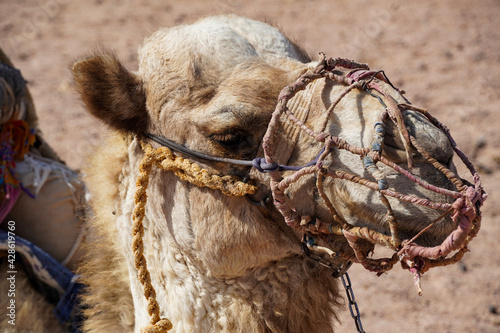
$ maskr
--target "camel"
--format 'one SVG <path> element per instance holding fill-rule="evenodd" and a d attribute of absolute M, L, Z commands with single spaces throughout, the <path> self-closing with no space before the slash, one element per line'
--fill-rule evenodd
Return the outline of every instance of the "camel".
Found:
<path fill-rule="evenodd" d="M 317 65 L 303 50 L 271 26 L 237 16 L 220 16 L 203 19 L 192 25 L 161 29 L 145 40 L 139 51 L 139 71 L 132 74 L 111 52 L 101 52 L 77 61 L 72 70 L 77 87 L 89 112 L 109 126 L 115 134 L 95 157 L 87 176 L 95 213 L 89 255 L 81 273 L 89 292 L 82 298 L 87 306 L 84 332 L 138 331 L 149 324 L 150 314 L 137 269 L 147 265 L 161 316 L 170 319 L 175 332 L 332 332 L 341 297 L 329 268 L 303 255 L 299 234 L 288 227 L 291 222 L 263 203 L 273 184 L 270 175 L 248 167 L 192 157 L 207 173 L 245 178 L 257 186 L 255 193 L 243 197 L 229 196 L 216 189 L 196 185 L 178 177 L 184 172 L 166 172 L 153 167 L 149 180 L 143 232 L 145 260 L 137 266 L 131 244 L 135 241 L 133 231 L 134 196 L 141 163 L 146 151 L 160 146 L 150 138 L 161 136 L 189 150 L 204 154 L 246 160 L 263 154 L 261 144 L 282 88 L 293 83 L 298 77 Z M 391 234 L 387 208 L 371 189 L 342 178 L 324 178 L 322 188 L 327 201 L 318 193 L 316 174 L 300 178 L 286 189 L 284 195 L 295 216 L 312 217 L 326 223 L 336 223 L 336 219 L 358 228 L 369 227 L 383 237 Z M 379 100 L 359 89 L 352 89 L 326 120 L 322 116 L 345 86 L 323 78 L 309 85 L 291 100 L 289 108 L 296 115 L 304 114 L 303 123 L 314 130 L 324 126 L 329 135 L 341 138 L 351 145 L 366 147 L 372 143 L 373 129 L 384 109 Z M 436 225 L 418 239 L 419 246 L 437 246 L 457 227 L 449 216 L 439 220 L 441 212 L 389 198 L 397 224 L 398 238 L 408 240 L 436 219 Z M 383 155 L 400 166 L 412 159 L 411 173 L 450 192 L 455 185 L 425 159 L 416 148 L 407 146 L 397 127 L 388 122 Z M 406 109 L 403 117 L 407 130 L 432 157 L 453 173 L 453 148 L 447 136 L 420 113 Z M 283 121 L 276 133 L 276 161 L 288 165 L 304 165 L 313 160 L 321 148 L 316 141 L 288 121 Z M 395 190 L 446 204 L 454 202 L 448 196 L 420 187 L 391 169 L 381 166 L 378 170 Z M 363 165 L 357 155 L 340 149 L 323 161 L 323 167 L 366 176 L 370 165 Z M 332 236 L 310 248 L 346 246 L 338 237 Z M 386 102 L 408 103 L 401 93 L 393 88 Z M 341 266 L 343 258 L 329 258 L 331 266 Z M 379 76 L 379 85 L 391 86 Z"/>
<path fill-rule="evenodd" d="M 85 172 L 92 210 L 86 241 L 87 254 L 79 270 L 86 288 L 83 294 L 83 332 L 165 332 L 171 328 L 171 332 L 334 332 L 337 312 L 343 303 L 336 278 L 347 270 L 350 262 L 357 262 L 378 273 L 388 270 L 397 260 L 417 276 L 421 267 L 410 262 L 419 256 L 407 254 L 414 250 L 439 247 L 457 228 L 456 220 L 433 207 L 453 207 L 460 182 L 454 175 L 454 147 L 445 132 L 415 107 L 380 73 L 370 72 L 372 78 L 349 87 L 332 79 L 335 74 L 345 79 L 353 68 L 368 69 L 363 65 L 343 60 L 312 60 L 306 52 L 277 29 L 266 24 L 232 15 L 205 18 L 193 24 L 161 29 L 145 40 L 139 51 L 139 71 L 128 71 L 113 53 L 102 49 L 74 63 L 72 70 L 76 86 L 88 111 L 111 129 L 106 143 L 94 153 Z M 370 239 L 381 239 L 388 248 L 407 251 L 378 261 L 367 256 L 373 249 Z M 306 166 L 299 177 L 291 170 L 279 170 L 277 166 Z M 385 111 L 393 105 L 408 105 L 400 114 L 389 114 Z M 256 157 L 264 157 L 256 167 L 227 161 L 249 161 Z M 364 89 L 372 82 L 388 94 L 377 94 Z M 321 66 L 330 68 L 330 78 L 318 77 Z M 276 113 L 282 100 L 288 102 L 288 112 Z M 281 191 L 277 184 L 281 176 L 291 180 Z M 366 159 L 367 155 L 387 161 L 392 167 Z M 413 205 L 417 196 L 428 205 Z M 401 176 L 410 172 L 419 180 Z M 326 141 L 331 145 L 318 155 Z M 171 150 L 161 146 L 173 142 Z M 324 133 L 312 138 L 311 132 Z"/>

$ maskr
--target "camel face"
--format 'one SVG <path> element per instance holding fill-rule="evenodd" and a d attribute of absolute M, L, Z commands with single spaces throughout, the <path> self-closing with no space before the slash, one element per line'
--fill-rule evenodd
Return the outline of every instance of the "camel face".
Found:
<path fill-rule="evenodd" d="M 117 130 L 133 134 L 154 133 L 196 151 L 211 155 L 250 160 L 257 155 L 280 90 L 291 83 L 307 69 L 305 55 L 272 27 L 239 18 L 221 20 L 207 19 L 194 25 L 160 30 L 146 40 L 140 51 L 140 65 L 137 74 L 129 72 L 110 54 L 82 60 L 75 65 L 75 76 L 89 110 Z M 230 276 L 243 274 L 248 269 L 296 252 L 296 244 L 283 229 L 282 222 L 270 221 L 245 199 L 229 199 L 210 191 L 191 189 L 189 200 L 204 204 L 186 208 L 191 218 L 176 224 L 184 224 L 175 238 L 181 238 L 185 247 L 203 253 L 210 271 L 215 275 Z M 389 233 L 389 228 L 385 220 L 386 210 L 374 191 L 344 180 L 326 179 L 325 191 L 341 218 L 355 226 L 369 226 L 380 232 Z M 369 147 L 372 141 L 373 129 L 383 109 L 377 98 L 354 90 L 335 110 L 328 121 L 327 132 L 359 147 Z M 452 149 L 445 135 L 422 116 L 412 111 L 404 111 L 404 119 L 411 134 L 440 161 L 451 167 Z M 301 215 L 317 217 L 326 222 L 334 222 L 314 187 L 315 177 L 306 177 L 290 187 L 287 192 L 292 207 Z M 300 93 L 294 99 L 307 101 L 310 110 L 305 123 L 315 130 L 324 120 L 324 113 L 342 87 L 337 84 L 321 81 Z M 439 212 L 390 199 L 399 224 L 400 235 L 403 239 L 411 237 L 438 216 Z M 285 141 L 279 149 L 288 153 L 289 158 L 279 162 L 292 165 L 303 165 L 314 159 L 322 147 L 301 132 L 294 141 Z M 381 170 L 390 186 L 403 193 L 409 193 L 444 202 L 449 200 L 417 186 L 393 170 L 382 166 Z M 369 178 L 359 156 L 341 150 L 332 154 L 326 162 L 329 169 L 346 171 Z M 413 173 L 438 186 L 450 188 L 451 183 L 413 149 L 414 166 Z M 394 126 L 387 122 L 384 156 L 401 165 L 406 164 L 404 147 Z M 164 202 L 156 202 L 157 206 L 163 207 L 163 213 L 150 218 L 166 229 L 176 200 L 163 185 L 152 185 Z M 216 173 L 245 176 L 249 169 L 228 164 L 199 161 L 202 166 Z M 454 228 L 450 219 L 444 219 L 435 232 L 419 239 L 427 245 L 436 245 Z M 267 178 L 254 170 L 251 175 L 264 187 L 269 187 Z M 254 253 L 248 263 L 240 260 L 241 253 Z M 393 92 L 395 100 L 404 101 L 403 97 Z M 159 183 L 166 182 L 169 176 L 161 175 Z M 217 222 L 209 222 L 208 215 Z"/>
<path fill-rule="evenodd" d="M 73 66 L 75 78 L 88 110 L 112 127 L 122 132 L 136 134 L 151 133 L 163 136 L 189 148 L 206 154 L 243 159 L 250 159 L 256 156 L 280 90 L 304 71 L 305 65 L 298 61 L 306 59 L 304 54 L 275 29 L 258 22 L 237 18 L 223 23 L 209 18 L 197 25 L 160 30 L 147 40 L 140 50 L 140 65 L 138 73 L 134 74 L 126 70 L 114 56 L 107 54 L 81 60 Z M 189 194 L 175 188 L 178 180 L 169 175 L 159 175 L 159 181 L 154 181 L 150 188 L 150 198 L 158 196 L 163 202 L 149 202 L 154 208 L 149 217 L 160 229 L 172 232 L 171 236 L 186 252 L 199 253 L 206 269 L 216 276 L 239 276 L 251 268 L 300 252 L 296 239 L 291 240 L 281 225 L 264 217 L 260 209 L 244 198 L 228 198 L 216 192 L 204 189 L 189 189 Z M 199 161 L 203 167 L 221 174 L 246 175 L 249 170 L 245 168 Z M 240 21 L 250 24 L 253 32 L 264 29 L 263 41 L 248 40 L 235 32 Z M 172 218 L 179 210 L 187 210 L 180 219 Z M 140 160 L 140 154 L 131 158 Z"/>
<path fill-rule="evenodd" d="M 241 36 L 234 31 L 239 22 L 226 21 L 234 26 L 222 28 L 209 20 L 197 25 L 157 32 L 142 47 L 139 73 L 145 82 L 148 108 L 153 120 L 152 128 L 166 137 L 195 150 L 213 155 L 244 159 L 250 159 L 256 156 L 280 90 L 286 85 L 294 81 L 306 66 L 292 60 L 306 60 L 299 51 L 276 35 L 273 42 L 249 39 L 248 35 Z M 328 132 L 360 147 L 370 147 L 374 125 L 383 108 L 374 97 L 357 93 L 336 109 L 329 122 Z M 331 181 L 328 187 L 329 196 L 341 216 L 352 225 L 373 227 L 380 232 L 389 232 L 385 218 L 386 210 L 372 191 L 345 181 Z M 412 111 L 405 111 L 404 117 L 410 132 L 432 156 L 452 168 L 453 151 L 446 136 L 424 117 Z M 402 237 L 409 238 L 439 216 L 440 212 L 392 200 Z M 324 118 L 323 114 L 341 87 L 321 84 L 314 90 L 308 122 L 313 129 Z M 389 168 L 382 170 L 391 186 L 403 193 L 410 193 L 441 202 L 450 202 L 449 198 L 441 198 L 430 191 L 419 189 L 411 182 Z M 438 186 L 452 189 L 452 184 L 413 149 L 415 166 L 412 172 Z M 402 165 L 406 163 L 403 144 L 394 126 L 389 121 L 383 154 L 393 161 Z M 340 151 L 337 158 L 330 159 L 331 169 L 340 169 L 367 177 L 359 157 Z M 298 151 L 285 164 L 308 163 L 319 150 L 312 148 L 305 135 L 301 135 L 295 147 L 282 147 Z M 325 206 L 315 200 L 304 200 L 303 193 L 312 190 L 295 187 L 288 192 L 292 199 L 294 190 L 298 193 L 296 206 L 306 206 L 298 210 L 300 215 L 317 216 Z M 454 228 L 450 219 L 444 220 L 434 235 L 430 234 L 419 240 L 427 245 L 437 245 Z M 218 172 L 244 175 L 247 171 L 229 165 L 217 165 Z M 263 30 L 263 36 L 274 35 L 267 30 Z M 401 96 L 395 95 L 395 100 L 404 101 Z M 259 31 L 255 27 L 254 34 L 258 37 Z M 175 44 L 166 41 L 177 40 Z M 197 32 L 204 29 L 203 35 Z"/>
<path fill-rule="evenodd" d="M 131 253 L 131 217 L 139 163 L 144 155 L 143 144 L 159 145 L 145 138 L 146 133 L 162 136 L 192 150 L 209 155 L 249 160 L 262 155 L 262 143 L 281 90 L 314 66 L 303 52 L 277 30 L 264 24 L 232 16 L 205 19 L 192 25 L 159 30 L 145 41 L 139 52 L 139 71 L 133 73 L 124 68 L 114 55 L 106 53 L 78 61 L 73 67 L 74 77 L 83 100 L 90 112 L 124 137 L 121 157 L 107 157 L 120 168 L 115 182 L 106 184 L 117 189 L 111 197 L 100 200 L 109 203 L 103 214 L 113 211 L 114 235 L 110 236 L 124 255 L 132 277 L 136 274 Z M 175 322 L 194 325 L 183 330 L 204 329 L 222 321 L 228 324 L 219 331 L 235 331 L 235 322 L 256 322 L 255 331 L 265 331 L 265 327 L 273 327 L 273 332 L 304 331 L 313 323 L 320 332 L 330 332 L 337 292 L 328 270 L 319 265 L 304 264 L 299 235 L 290 229 L 276 209 L 254 204 L 268 197 L 271 185 L 269 175 L 250 168 L 231 164 L 198 160 L 201 166 L 214 174 L 248 177 L 258 186 L 257 193 L 247 197 L 229 197 L 218 191 L 192 185 L 179 179 L 172 173 L 155 170 L 151 173 L 146 212 L 145 252 L 160 305 Z M 351 90 L 327 118 L 327 109 L 346 86 L 321 78 L 290 100 L 289 108 L 313 131 L 325 131 L 328 135 L 340 138 L 351 145 L 366 148 L 372 146 L 374 130 L 385 108 L 377 98 L 357 89 Z M 387 218 L 387 206 L 382 204 L 377 191 L 343 179 L 326 177 L 323 183 L 324 192 L 341 220 L 352 226 L 366 227 L 386 235 L 390 233 Z M 314 161 L 321 149 L 321 144 L 283 118 L 277 133 L 276 157 L 279 163 L 299 166 Z M 336 223 L 316 185 L 317 175 L 312 174 L 301 178 L 285 190 L 288 205 L 299 215 L 316 218 L 326 223 Z M 408 132 L 436 159 L 451 169 L 453 152 L 447 137 L 417 111 L 402 111 Z M 402 240 L 410 238 L 438 217 L 441 212 L 389 198 Z M 380 166 L 379 171 L 391 190 L 449 204 L 449 199 L 418 186 L 392 168 Z M 371 177 L 359 156 L 340 149 L 334 150 L 324 161 L 325 172 L 344 171 L 367 179 Z M 405 169 L 407 162 L 404 145 L 397 128 L 386 120 L 383 156 Z M 454 190 L 452 183 L 412 148 L 413 166 L 411 173 L 436 186 Z M 445 218 L 417 241 L 425 245 L 438 245 L 454 228 L 451 218 Z M 131 277 L 130 283 L 134 300 L 136 327 L 144 325 L 148 318 L 139 283 Z M 379 82 L 397 103 L 406 103 L 404 97 L 387 83 Z M 277 277 L 284 289 L 277 298 L 267 297 Z M 294 303 L 304 303 L 296 308 L 318 309 L 316 318 L 309 313 L 292 314 Z M 339 238 L 333 235 L 325 244 L 334 244 Z M 168 306 L 182 301 L 183 308 Z M 211 294 L 224 295 L 210 299 Z M 228 305 L 228 298 L 237 305 Z"/>

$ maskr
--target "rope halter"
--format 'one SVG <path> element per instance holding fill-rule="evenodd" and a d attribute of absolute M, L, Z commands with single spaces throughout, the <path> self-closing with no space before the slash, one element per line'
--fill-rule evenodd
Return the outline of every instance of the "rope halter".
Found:
<path fill-rule="evenodd" d="M 412 105 L 405 99 L 405 103 L 399 103 L 388 93 L 387 86 L 402 94 L 389 80 L 383 71 L 371 71 L 368 66 L 345 59 L 327 59 L 324 54 L 314 69 L 310 69 L 293 84 L 282 89 L 262 143 L 264 155 L 251 161 L 211 156 L 196 152 L 157 135 L 145 134 L 149 138 L 164 146 L 154 150 L 150 145 L 142 144 L 145 154 L 140 166 L 135 198 L 136 204 L 133 214 L 133 249 L 140 282 L 143 286 L 152 325 L 141 332 L 165 332 L 172 327 L 168 319 L 160 319 L 159 308 L 144 257 L 143 235 L 145 230 L 142 225 L 147 198 L 146 191 L 152 166 L 156 165 L 166 171 L 172 171 L 180 178 L 196 185 L 217 189 L 230 196 L 241 196 L 256 192 L 256 187 L 245 183 L 231 176 L 220 176 L 212 174 L 186 159 L 173 154 L 171 149 L 192 158 L 233 164 L 250 167 L 269 174 L 274 206 L 282 215 L 287 225 L 303 234 L 303 252 L 334 270 L 334 276 L 338 276 L 348 268 L 351 262 L 359 263 L 368 270 L 381 274 L 390 270 L 397 261 L 413 274 L 417 291 L 421 295 L 420 276 L 431 268 L 455 263 L 461 259 L 467 250 L 467 245 L 479 232 L 481 218 L 480 209 L 486 196 L 475 168 L 455 142 L 448 129 L 426 110 Z M 338 215 L 323 189 L 323 181 L 325 177 L 350 181 L 366 187 L 376 192 L 387 211 L 386 218 L 390 231 L 390 236 L 366 227 L 357 227 L 349 224 Z M 358 147 L 325 132 L 328 120 L 341 100 L 354 89 L 363 90 L 381 103 L 383 110 L 373 126 L 373 140 L 369 148 Z M 408 131 L 404 123 L 403 114 L 404 110 L 411 110 L 421 114 L 446 135 L 453 149 L 472 174 L 473 184 L 462 179 L 444 165 L 431 156 Z M 325 78 L 346 86 L 345 90 L 335 99 L 326 111 L 325 119 L 319 131 L 312 130 L 287 107 L 289 101 L 309 84 L 321 78 Z M 323 148 L 314 160 L 303 166 L 289 166 L 276 163 L 277 140 L 280 122 L 284 119 L 323 145 Z M 325 223 L 316 218 L 300 215 L 289 203 L 285 192 L 288 187 L 305 175 L 316 175 L 316 186 L 335 223 Z M 440 217 L 424 228 L 411 239 L 401 240 L 398 235 L 398 222 L 387 197 L 443 211 Z M 377 167 L 378 162 L 384 164 L 423 188 L 455 199 L 452 204 L 434 202 L 428 199 L 402 193 L 390 188 L 389 184 Z M 410 173 L 413 163 L 410 151 L 412 146 L 431 164 L 455 185 L 456 191 L 435 186 Z M 325 160 L 335 150 L 344 150 L 359 156 L 371 180 L 343 171 L 323 167 Z M 386 123 L 393 122 L 399 133 L 405 149 L 408 166 L 406 170 L 382 155 Z M 457 226 L 440 245 L 432 247 L 419 246 L 415 241 L 449 213 Z M 318 245 L 318 239 L 325 239 L 333 235 L 342 236 L 346 245 L 336 250 Z M 392 257 L 375 259 L 367 257 L 377 243 L 394 250 Z M 338 256 L 346 262 L 342 268 L 336 268 L 322 259 L 324 252 L 330 257 Z"/>

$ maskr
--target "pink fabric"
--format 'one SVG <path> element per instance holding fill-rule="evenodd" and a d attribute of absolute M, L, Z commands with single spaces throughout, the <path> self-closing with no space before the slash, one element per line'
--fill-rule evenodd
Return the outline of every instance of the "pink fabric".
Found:
<path fill-rule="evenodd" d="M 2 223 L 5 218 L 11 210 L 18 198 L 20 193 L 20 187 L 14 187 L 10 185 L 7 185 L 5 189 L 6 193 L 5 197 L 3 201 L 0 205 L 0 224 Z"/>
<path fill-rule="evenodd" d="M 375 71 L 360 69 L 355 69 L 347 74 L 346 76 L 356 82 L 368 76 L 371 76 L 377 72 Z"/>
<path fill-rule="evenodd" d="M 412 243 L 405 244 L 398 254 L 402 259 L 411 260 L 418 256 L 423 258 L 436 259 L 444 257 L 453 251 L 461 248 L 467 238 L 467 237 L 472 226 L 472 222 L 476 217 L 476 211 L 474 207 L 475 203 L 479 200 L 481 195 L 473 187 L 469 187 L 466 191 L 465 198 L 458 198 L 453 205 L 454 211 L 452 215 L 452 219 L 459 224 L 456 230 L 455 230 L 444 240 L 442 244 L 434 247 L 425 247 Z"/>
<path fill-rule="evenodd" d="M 368 70 L 364 69 L 355 69 L 347 74 L 346 76 L 351 79 L 355 82 L 368 78 L 372 77 L 374 74 L 377 79 L 378 79 L 385 82 L 385 78 L 377 71 Z"/>

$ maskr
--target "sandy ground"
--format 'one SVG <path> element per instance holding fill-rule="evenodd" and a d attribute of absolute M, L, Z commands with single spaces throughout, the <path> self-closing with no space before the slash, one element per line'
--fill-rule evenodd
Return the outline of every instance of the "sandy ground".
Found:
<path fill-rule="evenodd" d="M 369 63 L 372 68 L 384 69 L 396 86 L 407 91 L 407 96 L 414 104 L 426 107 L 450 128 L 460 146 L 471 156 L 481 173 L 489 198 L 485 205 L 482 229 L 461 264 L 434 270 L 425 275 L 423 280 L 424 296 L 417 296 L 409 273 L 398 269 L 378 278 L 359 267 L 352 268 L 350 273 L 366 332 L 500 332 L 500 261 L 498 240 L 500 228 L 495 222 L 499 214 L 500 186 L 500 114 L 497 109 L 500 105 L 500 1 L 487 0 L 467 1 L 398 1 L 366 0 L 344 1 L 255 0 L 251 2 L 232 0 L 207 2 L 203 1 L 134 0 L 86 1 L 58 0 L 0 0 L 0 44 L 28 80 L 38 111 L 41 127 L 47 139 L 71 167 L 80 168 L 93 146 L 100 143 L 104 128 L 88 116 L 75 96 L 68 68 L 74 60 L 99 45 L 114 50 L 130 69 L 136 69 L 136 51 L 143 38 L 160 27 L 192 22 L 202 16 L 220 13 L 234 13 L 269 22 L 281 28 L 293 39 L 304 46 L 312 56 L 323 50 L 328 56 L 350 58 Z M 343 311 L 338 332 L 356 332 L 348 311 Z"/>

